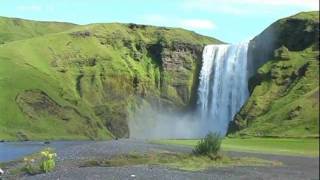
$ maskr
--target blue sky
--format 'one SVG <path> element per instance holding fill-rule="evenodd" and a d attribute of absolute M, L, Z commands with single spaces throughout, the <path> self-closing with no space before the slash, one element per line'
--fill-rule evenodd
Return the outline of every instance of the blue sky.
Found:
<path fill-rule="evenodd" d="M 195 31 L 202 34 L 214 37 L 226 42 L 233 43 L 247 41 L 259 33 L 276 20 L 302 11 L 318 10 L 319 4 L 318 0 L 0 0 L 0 16 L 15 17 L 38 20 L 55 21 L 64 21 L 82 24 L 101 22 L 130 22 L 163 26 L 176 27 L 180 27 Z"/>

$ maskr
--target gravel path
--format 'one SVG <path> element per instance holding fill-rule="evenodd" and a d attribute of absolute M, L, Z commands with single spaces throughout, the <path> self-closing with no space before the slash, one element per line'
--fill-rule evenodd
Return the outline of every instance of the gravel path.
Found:
<path fill-rule="evenodd" d="M 227 152 L 230 156 L 237 157 L 247 156 L 260 158 L 268 160 L 276 160 L 281 161 L 284 165 L 280 167 L 237 167 L 215 168 L 199 172 L 192 172 L 170 169 L 159 166 L 151 166 L 143 165 L 123 167 L 85 167 L 80 168 L 71 163 L 75 161 L 102 157 L 105 158 L 120 154 L 126 154 L 134 152 L 138 153 L 142 153 L 162 151 L 185 152 L 191 152 L 191 148 L 181 146 L 165 145 L 150 144 L 140 140 L 129 140 L 125 140 L 96 142 L 88 142 L 72 145 L 56 150 L 59 156 L 57 169 L 51 173 L 24 177 L 21 179 L 34 180 L 56 180 L 54 179 L 65 180 L 73 179 L 80 180 L 88 180 L 103 179 L 120 180 L 124 179 L 159 180 L 165 179 L 180 180 L 197 179 L 195 180 L 224 179 L 241 179 L 245 180 L 258 179 L 266 180 L 277 179 L 299 180 L 304 179 L 319 179 L 319 163 L 318 158 L 288 156 L 250 153 Z"/>
<path fill-rule="evenodd" d="M 115 155 L 133 153 L 141 153 L 139 154 L 150 152 L 163 151 L 186 152 L 191 152 L 192 149 L 190 148 L 180 146 L 162 145 L 146 143 L 146 142 L 141 140 L 125 139 L 120 140 L 107 141 L 95 142 L 88 142 L 56 150 L 58 154 L 60 160 L 74 160 L 89 159 L 102 157 L 107 158 L 111 157 Z"/>

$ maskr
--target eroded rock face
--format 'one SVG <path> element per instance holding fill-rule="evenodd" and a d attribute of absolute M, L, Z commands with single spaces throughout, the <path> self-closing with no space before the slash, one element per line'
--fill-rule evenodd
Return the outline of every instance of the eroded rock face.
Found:
<path fill-rule="evenodd" d="M 274 53 L 274 58 L 278 60 L 289 60 L 290 58 L 290 53 L 288 49 L 284 46 L 281 46 L 281 47 L 275 50 Z"/>
<path fill-rule="evenodd" d="M 33 119 L 36 119 L 41 118 L 41 114 L 45 114 L 46 113 L 52 116 L 54 116 L 62 120 L 69 120 L 69 116 L 68 118 L 65 113 L 63 108 L 49 97 L 47 94 L 40 90 L 28 90 L 21 93 L 16 97 L 16 101 L 22 111 L 26 114 Z"/>
<path fill-rule="evenodd" d="M 128 115 L 127 111 L 124 110 L 126 107 L 119 105 L 118 107 L 114 106 L 103 105 L 95 107 L 95 114 L 102 119 L 105 123 L 104 125 L 105 125 L 112 134 L 116 137 L 129 137 L 129 129 L 127 119 L 128 119 Z"/>
<path fill-rule="evenodd" d="M 22 112 L 32 120 L 41 121 L 46 121 L 50 118 L 61 122 L 56 122 L 59 123 L 66 124 L 66 130 L 68 130 L 68 124 L 72 121 L 78 121 L 77 127 L 85 128 L 85 131 L 75 132 L 73 133 L 79 133 L 89 137 L 93 139 L 97 137 L 97 133 L 96 128 L 101 128 L 92 117 L 87 117 L 89 116 L 84 115 L 76 109 L 70 106 L 62 106 L 52 99 L 51 99 L 49 95 L 42 91 L 35 89 L 27 90 L 18 94 L 16 98 L 16 102 Z M 29 138 L 22 132 L 18 132 L 17 135 L 18 139 L 22 140 L 26 140 Z"/>
<path fill-rule="evenodd" d="M 174 88 L 179 98 L 180 104 L 183 106 L 187 106 L 193 103 L 192 100 L 196 99 L 195 89 L 198 85 L 198 80 L 199 70 L 201 66 L 202 46 L 196 46 L 188 44 L 183 44 L 175 43 L 172 47 L 168 47 L 164 48 L 161 54 L 162 70 L 163 68 L 162 77 L 163 80 L 161 85 L 165 87 L 169 85 Z M 169 88 L 162 90 L 162 95 L 170 99 L 170 89 Z"/>
<path fill-rule="evenodd" d="M 77 37 L 82 37 L 83 38 L 88 37 L 92 34 L 91 33 L 90 31 L 78 31 L 70 33 L 72 36 Z"/>

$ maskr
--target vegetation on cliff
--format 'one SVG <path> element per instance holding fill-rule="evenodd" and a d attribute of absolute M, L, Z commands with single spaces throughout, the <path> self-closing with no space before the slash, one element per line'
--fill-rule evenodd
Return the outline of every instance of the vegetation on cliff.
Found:
<path fill-rule="evenodd" d="M 104 139 L 114 137 L 127 137 L 129 133 L 127 121 L 129 117 L 142 104 L 156 105 L 181 109 L 188 107 L 194 102 L 198 80 L 198 74 L 201 63 L 202 47 L 207 44 L 222 43 L 218 40 L 200 35 L 193 32 L 180 29 L 149 26 L 132 24 L 92 24 L 83 26 L 65 23 L 38 22 L 19 19 L 0 18 L 0 131 L 0 139 L 18 139 L 22 140 L 33 139 Z"/>

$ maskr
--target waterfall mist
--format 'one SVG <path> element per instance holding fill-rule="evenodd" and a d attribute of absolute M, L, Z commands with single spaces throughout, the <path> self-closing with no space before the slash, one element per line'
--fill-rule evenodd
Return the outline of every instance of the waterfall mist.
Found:
<path fill-rule="evenodd" d="M 209 45 L 204 48 L 202 62 L 203 60 L 202 68 L 199 77 L 200 82 L 198 89 L 198 95 L 197 106 L 194 112 L 179 113 L 175 112 L 169 112 L 160 108 L 151 108 L 152 106 L 142 107 L 134 116 L 133 120 L 129 120 L 130 137 L 137 138 L 195 138 L 202 137 L 209 132 L 216 132 L 222 135 L 226 134 L 229 122 L 233 120 L 234 115 L 238 112 L 249 96 L 248 87 L 247 54 L 248 46 L 247 42 L 236 45 Z"/>
<path fill-rule="evenodd" d="M 169 112 L 161 108 L 152 108 L 152 106 L 146 106 L 141 108 L 138 112 L 136 112 L 132 120 L 129 121 L 130 134 L 130 138 L 154 139 L 163 138 L 191 138 L 200 137 L 201 128 L 199 122 L 196 117 L 195 117 L 189 112 L 187 113 Z"/>

